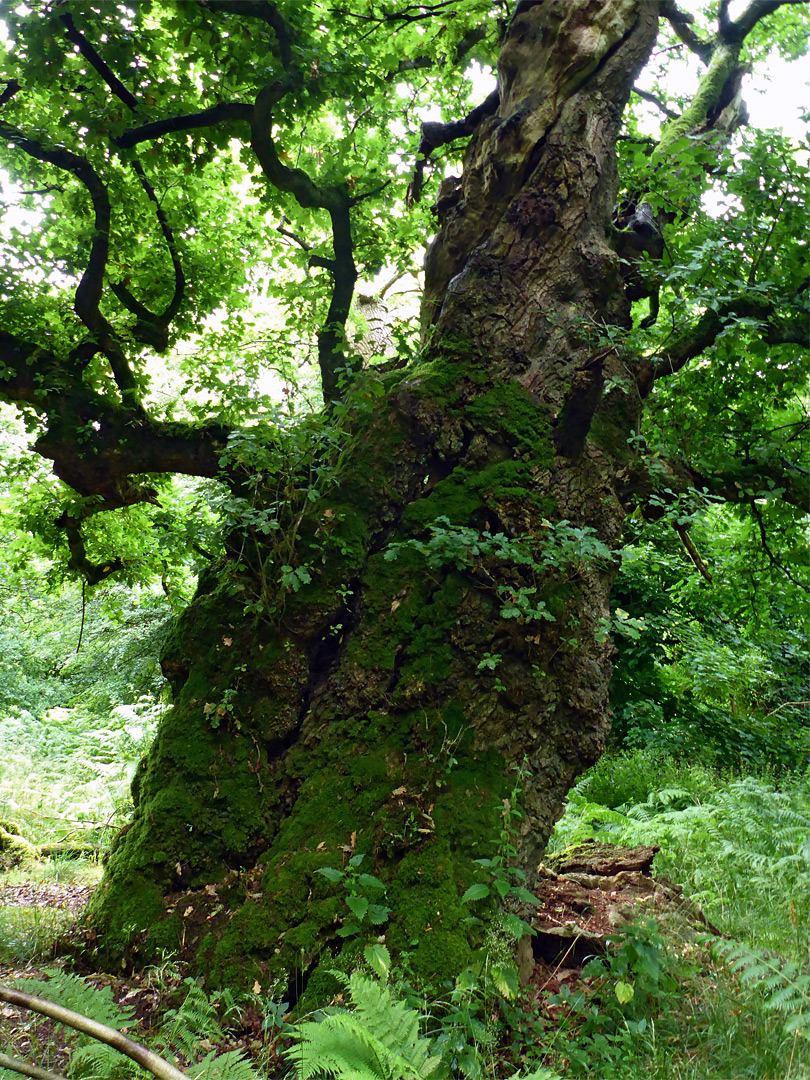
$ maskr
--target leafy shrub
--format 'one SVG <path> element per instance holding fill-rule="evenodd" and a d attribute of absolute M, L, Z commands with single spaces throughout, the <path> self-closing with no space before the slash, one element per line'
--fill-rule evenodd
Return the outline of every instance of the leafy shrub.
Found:
<path fill-rule="evenodd" d="M 651 794 L 663 788 L 680 789 L 695 801 L 700 801 L 717 789 L 718 771 L 707 767 L 691 765 L 654 750 L 635 750 L 604 755 L 584 776 L 577 785 L 576 791 L 591 801 L 613 809 L 645 802 Z"/>

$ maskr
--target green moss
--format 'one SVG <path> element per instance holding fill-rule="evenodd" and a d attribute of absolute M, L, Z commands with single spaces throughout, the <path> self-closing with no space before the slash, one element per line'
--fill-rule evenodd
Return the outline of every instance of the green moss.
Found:
<path fill-rule="evenodd" d="M 4 828 L 0 827 L 0 870 L 4 871 L 16 867 L 29 867 L 39 860 L 39 852 L 37 848 L 23 837 Z"/>
<path fill-rule="evenodd" d="M 102 930 L 97 947 L 100 955 L 120 958 L 129 956 L 133 941 L 138 934 L 150 927 L 157 932 L 159 921 L 164 912 L 164 900 L 161 888 L 152 881 L 145 880 L 140 874 L 129 872 L 131 864 L 130 860 L 113 875 L 108 876 L 91 897 L 84 919 L 90 926 L 98 925 L 96 916 L 101 915 Z M 148 941 L 139 945 L 139 958 L 145 963 L 156 954 L 155 937 L 151 933 Z M 166 947 L 175 952 L 180 941 L 178 928 L 175 928 L 175 937 Z M 156 935 L 165 940 L 165 933 Z"/>
<path fill-rule="evenodd" d="M 710 109 L 717 104 L 722 90 L 738 62 L 741 45 L 737 42 L 730 44 L 718 39 L 713 45 L 708 66 L 699 83 L 698 89 L 687 108 L 680 115 L 665 126 L 658 143 L 650 159 L 650 164 L 653 168 L 663 161 L 669 162 L 673 145 L 680 139 L 691 137 L 703 127 Z"/>
<path fill-rule="evenodd" d="M 466 415 L 479 428 L 498 434 L 521 454 L 528 455 L 535 465 L 551 466 L 554 454 L 548 418 L 545 411 L 525 388 L 515 381 L 499 382 L 482 394 L 474 398 L 466 407 Z"/>
<path fill-rule="evenodd" d="M 407 532 L 417 533 L 425 529 L 441 516 L 447 517 L 452 524 L 469 525 L 475 522 L 485 508 L 480 493 L 470 481 L 469 473 L 464 468 L 458 468 L 447 478 L 438 482 L 427 496 L 410 504 L 404 511 L 401 521 L 401 528 Z"/>
<path fill-rule="evenodd" d="M 451 978 L 458 973 L 469 963 L 472 954 L 467 919 L 469 912 L 461 902 L 455 875 L 457 861 L 446 842 L 436 841 L 424 849 L 408 855 L 401 861 L 397 875 L 388 890 L 388 900 L 396 915 L 385 936 L 395 952 L 408 955 L 410 965 L 417 979 L 423 982 L 434 981 L 438 973 Z"/>

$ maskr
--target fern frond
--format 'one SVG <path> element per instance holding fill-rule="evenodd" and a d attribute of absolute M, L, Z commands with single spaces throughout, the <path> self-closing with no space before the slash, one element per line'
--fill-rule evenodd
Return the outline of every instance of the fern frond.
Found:
<path fill-rule="evenodd" d="M 732 942 L 716 940 L 712 947 L 713 954 L 725 961 L 738 976 L 742 984 L 763 994 L 767 1010 L 789 1015 L 785 1023 L 785 1030 L 791 1032 L 810 1028 L 810 974 L 802 970 L 795 964 L 771 955 L 762 950 L 756 950 L 741 942 Z"/>
<path fill-rule="evenodd" d="M 215 1049 L 209 1053 L 187 1072 L 192 1080 L 261 1080 L 261 1075 L 240 1050 L 233 1050 L 218 1054 Z"/>
<path fill-rule="evenodd" d="M 439 1065 L 440 1059 L 431 1055 L 431 1042 L 419 1034 L 420 1013 L 396 998 L 388 987 L 356 971 L 347 979 L 352 1010 L 335 1011 L 318 1021 L 304 1021 L 298 1024 L 296 1032 L 297 1045 L 285 1052 L 286 1058 L 297 1067 L 300 1080 L 323 1075 L 340 1080 L 427 1080 Z"/>
<path fill-rule="evenodd" d="M 113 1077 L 142 1077 L 142 1071 L 137 1064 L 107 1045 L 93 1040 L 85 1045 L 78 1047 L 72 1054 L 68 1072 L 69 1076 L 86 1080 L 109 1080 Z"/>
<path fill-rule="evenodd" d="M 307 1080 L 311 1077 L 324 1075 L 341 1080 L 391 1080 L 397 1075 L 393 1070 L 393 1056 L 386 1046 L 366 1028 L 354 1013 L 342 1011 L 324 1017 L 319 1021 L 305 1021 L 298 1025 L 296 1033 L 297 1045 L 285 1051 L 285 1057 L 295 1065 L 300 1080 Z"/>
<path fill-rule="evenodd" d="M 134 1011 L 133 1007 L 120 1005 L 113 1000 L 112 989 L 109 985 L 96 987 L 77 975 L 56 969 L 47 969 L 44 973 L 50 976 L 46 979 L 26 979 L 18 981 L 20 988 L 31 994 L 53 1002 L 102 1024 L 119 1029 L 124 1029 L 133 1021 Z"/>
<path fill-rule="evenodd" d="M 193 979 L 188 978 L 183 981 L 186 987 L 186 996 L 178 1009 L 169 1011 L 166 1016 L 160 1042 L 162 1050 L 181 1054 L 193 1060 L 197 1055 L 201 1040 L 216 1042 L 224 1037 L 214 1002 Z"/>

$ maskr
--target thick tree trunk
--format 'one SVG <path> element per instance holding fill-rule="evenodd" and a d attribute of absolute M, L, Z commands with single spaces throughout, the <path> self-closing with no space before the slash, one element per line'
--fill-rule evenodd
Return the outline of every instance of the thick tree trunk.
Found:
<path fill-rule="evenodd" d="M 269 620 L 244 615 L 260 572 L 247 555 L 212 570 L 174 631 L 163 659 L 176 699 L 135 782 L 135 819 L 116 844 L 89 916 L 100 950 L 114 957 L 145 961 L 162 949 L 180 950 L 216 982 L 267 983 L 284 972 L 313 972 L 311 998 L 330 989 L 324 973 L 341 947 L 381 934 L 421 978 L 453 973 L 467 962 L 476 932 L 460 899 L 470 882 L 487 879 L 474 859 L 496 855 L 503 826 L 514 827 L 519 862 L 531 876 L 574 778 L 598 757 L 607 732 L 611 645 L 604 635 L 621 522 L 621 490 L 640 404 L 633 358 L 609 342 L 605 328 L 628 325 L 629 307 L 608 233 L 616 193 L 615 140 L 632 81 L 649 53 L 657 28 L 656 5 L 640 0 L 550 0 L 519 4 L 500 61 L 500 109 L 472 139 L 461 184 L 441 209 L 442 229 L 427 258 L 425 309 L 426 352 L 420 367 L 387 374 L 357 391 L 339 484 L 309 507 L 300 525 L 295 558 L 312 576 Z M 385 882 L 385 897 L 367 880 L 358 881 L 354 915 L 346 906 L 353 854 L 366 855 L 359 869 Z M 271 582 L 290 558 L 262 550 Z M 372 924 L 362 899 L 390 909 L 389 921 Z M 316 872 L 326 866 L 349 872 L 342 883 Z M 361 933 L 343 939 L 337 932 L 353 921 Z"/>

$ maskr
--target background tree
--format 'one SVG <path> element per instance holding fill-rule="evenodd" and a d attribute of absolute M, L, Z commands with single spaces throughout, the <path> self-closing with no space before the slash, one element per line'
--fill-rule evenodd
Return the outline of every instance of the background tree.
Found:
<path fill-rule="evenodd" d="M 744 119 L 741 77 L 776 41 L 787 56 L 803 50 L 807 16 L 801 4 L 754 0 L 733 18 L 725 0 L 704 23 L 667 0 L 552 0 L 506 8 L 481 0 L 409 5 L 363 3 L 339 9 L 251 0 L 121 6 L 69 2 L 10 13 L 2 124 L 7 168 L 41 209 L 41 228 L 10 228 L 0 335 L 4 398 L 20 407 L 64 487 L 64 509 L 39 523 L 66 546 L 70 567 L 92 583 L 160 564 L 147 539 L 167 526 L 160 505 L 173 474 L 221 480 L 227 525 L 224 554 L 202 573 L 196 596 L 172 631 L 162 661 L 176 700 L 134 782 L 135 817 L 116 845 L 90 914 L 94 942 L 109 957 L 143 959 L 179 947 L 215 980 L 245 981 L 303 968 L 313 994 L 330 988 L 325 970 L 343 943 L 381 932 L 421 978 L 463 967 L 478 929 L 469 912 L 489 873 L 474 860 L 507 852 L 531 876 L 570 784 L 602 752 L 609 722 L 611 591 L 627 509 L 671 521 L 697 568 L 702 561 L 687 527 L 706 500 L 725 499 L 752 515 L 772 561 L 796 583 L 800 570 L 769 534 L 790 529 L 808 501 L 801 347 L 806 345 L 806 250 L 798 227 L 807 168 L 776 135 L 751 134 L 742 153 L 732 139 Z M 357 277 L 410 270 L 431 229 L 420 196 L 432 185 L 439 231 L 427 250 L 418 356 L 402 337 L 399 362 L 365 369 L 345 337 Z M 698 56 L 704 69 L 692 100 L 657 100 L 667 119 L 657 139 L 641 135 L 627 102 L 659 37 Z M 312 416 L 272 407 L 252 390 L 262 365 L 286 373 L 311 350 L 319 370 L 325 408 Z M 498 56 L 498 90 L 471 103 L 467 64 Z M 708 215 L 702 195 L 719 183 L 730 195 L 725 213 Z M 157 355 L 186 381 L 171 397 Z M 641 430 L 644 404 L 652 403 L 654 426 Z"/>

